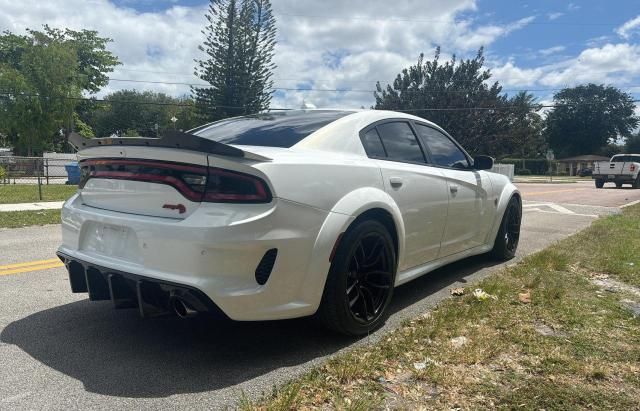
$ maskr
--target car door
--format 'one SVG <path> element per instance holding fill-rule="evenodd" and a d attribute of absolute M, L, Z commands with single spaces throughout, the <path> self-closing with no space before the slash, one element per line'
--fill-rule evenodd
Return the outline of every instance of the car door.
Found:
<path fill-rule="evenodd" d="M 425 124 L 415 123 L 415 127 L 419 137 L 428 152 L 431 163 L 439 168 L 446 180 L 449 203 L 446 225 L 440 251 L 440 257 L 451 255 L 484 244 L 494 216 L 494 206 L 492 195 L 491 181 L 487 173 L 472 169 L 469 157 L 450 137 L 435 128 Z"/>
<path fill-rule="evenodd" d="M 369 157 L 376 159 L 381 171 L 386 192 L 394 199 L 402 214 L 405 232 L 405 250 L 399 262 L 398 270 L 402 271 L 420 265 L 437 258 L 440 250 L 440 244 L 445 227 L 448 204 L 447 188 L 440 169 L 428 166 L 424 153 L 409 122 L 405 120 L 395 120 L 374 124 L 361 133 L 362 142 Z"/>

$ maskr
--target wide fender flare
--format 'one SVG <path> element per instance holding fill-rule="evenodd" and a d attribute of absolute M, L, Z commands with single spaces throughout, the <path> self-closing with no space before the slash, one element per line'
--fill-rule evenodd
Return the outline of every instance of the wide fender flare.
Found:
<path fill-rule="evenodd" d="M 398 240 L 398 259 L 403 255 L 404 249 L 405 230 L 401 212 L 394 200 L 385 192 L 378 188 L 367 187 L 357 189 L 348 193 L 339 200 L 328 214 L 317 236 L 302 291 L 303 300 L 317 308 L 320 304 L 326 280 L 330 267 L 330 257 L 334 247 L 339 238 L 359 216 L 369 210 L 382 209 L 389 213 L 393 219 Z"/>
<path fill-rule="evenodd" d="M 496 211 L 492 228 L 488 234 L 487 243 L 493 247 L 495 240 L 503 218 L 504 213 L 509 202 L 514 195 L 519 196 L 521 203 L 522 201 L 521 193 L 514 184 L 510 183 L 503 187 L 502 191 L 497 195 L 496 199 L 497 203 L 496 207 Z"/>

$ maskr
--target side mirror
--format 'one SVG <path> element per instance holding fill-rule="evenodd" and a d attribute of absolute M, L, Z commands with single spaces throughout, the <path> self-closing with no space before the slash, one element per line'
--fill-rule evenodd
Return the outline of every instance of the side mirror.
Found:
<path fill-rule="evenodd" d="M 474 157 L 473 169 L 480 170 L 488 170 L 492 168 L 494 163 L 494 159 L 489 156 L 482 155 Z"/>

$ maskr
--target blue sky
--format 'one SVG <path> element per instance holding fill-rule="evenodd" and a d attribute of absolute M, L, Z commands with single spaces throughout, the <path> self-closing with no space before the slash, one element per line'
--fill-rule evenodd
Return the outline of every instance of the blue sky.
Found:
<path fill-rule="evenodd" d="M 420 51 L 431 57 L 435 46 L 440 45 L 445 59 L 452 54 L 471 58 L 479 46 L 485 47 L 488 66 L 509 93 L 522 89 L 533 90 L 540 101 L 548 102 L 557 89 L 586 82 L 611 84 L 640 97 L 640 2 L 636 0 L 578 1 L 540 0 L 536 1 L 456 0 L 275 0 L 271 3 L 276 14 L 279 42 L 276 50 L 275 95 L 273 107 L 298 107 L 303 100 L 319 106 L 367 107 L 373 104 L 372 90 L 376 80 L 389 83 L 401 69 L 415 62 Z M 100 94 L 124 88 L 148 89 L 176 95 L 188 93 L 189 86 L 181 83 L 199 83 L 193 75 L 194 58 L 202 57 L 196 47 L 204 40 L 201 34 L 207 2 L 199 0 L 53 0 L 47 2 L 0 0 L 0 28 L 18 32 L 47 23 L 55 27 L 90 28 L 115 40 L 110 46 L 124 64 L 113 73 L 111 83 Z M 310 91 L 286 90 L 292 88 L 315 89 Z M 329 91 L 334 89 L 353 90 L 348 92 Z"/>
<path fill-rule="evenodd" d="M 535 67 L 541 62 L 531 55 L 539 50 L 548 50 L 555 47 L 563 47 L 563 50 L 549 56 L 547 61 L 551 62 L 577 55 L 591 43 L 600 44 L 616 40 L 615 29 L 640 13 L 640 2 L 631 0 L 627 1 L 587 1 L 565 2 L 554 0 L 541 0 L 529 2 L 513 1 L 483 0 L 478 3 L 478 8 L 486 12 L 481 14 L 477 22 L 510 21 L 527 16 L 536 16 L 535 20 L 522 30 L 515 31 L 508 36 L 498 39 L 490 48 L 491 53 L 505 57 L 512 57 L 524 66 Z"/>

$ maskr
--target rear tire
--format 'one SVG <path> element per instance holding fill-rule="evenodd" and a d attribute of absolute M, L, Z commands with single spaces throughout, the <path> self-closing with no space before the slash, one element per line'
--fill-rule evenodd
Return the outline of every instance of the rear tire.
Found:
<path fill-rule="evenodd" d="M 512 259 L 515 255 L 519 241 L 521 221 L 522 217 L 522 206 L 520 200 L 516 197 L 512 197 L 509 201 L 504 213 L 494 244 L 491 254 L 494 258 L 504 261 Z"/>
<path fill-rule="evenodd" d="M 323 325 L 331 330 L 345 335 L 356 336 L 367 334 L 380 327 L 388 317 L 387 307 L 392 297 L 396 274 L 397 263 L 393 241 L 390 234 L 383 224 L 373 220 L 364 220 L 349 228 L 340 241 L 332 262 L 325 286 L 321 303 L 316 315 Z"/>
<path fill-rule="evenodd" d="M 596 188 L 600 189 L 603 188 L 604 184 L 604 181 L 602 180 L 595 180 L 595 184 Z"/>
<path fill-rule="evenodd" d="M 624 184 L 616 182 L 615 184 L 618 189 L 622 188 L 622 185 Z"/>
<path fill-rule="evenodd" d="M 639 173 L 633 185 L 634 188 L 636 189 L 640 189 L 640 173 Z"/>

